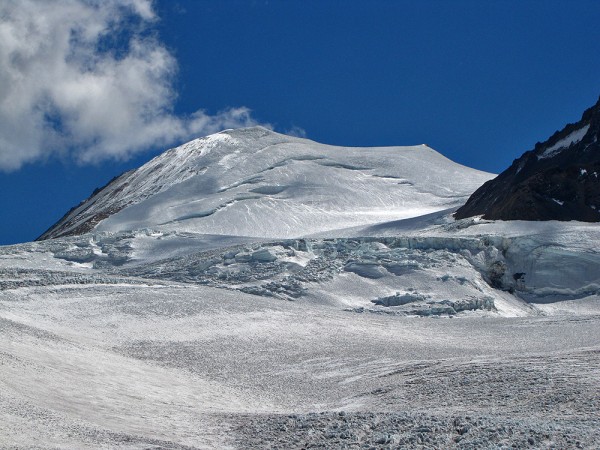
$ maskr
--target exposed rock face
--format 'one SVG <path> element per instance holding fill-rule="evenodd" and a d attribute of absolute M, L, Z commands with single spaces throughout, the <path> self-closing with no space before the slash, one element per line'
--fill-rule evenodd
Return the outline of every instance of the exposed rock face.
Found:
<path fill-rule="evenodd" d="M 525 153 L 495 179 L 487 182 L 473 193 L 465 205 L 458 209 L 454 216 L 458 219 L 479 215 L 486 219 L 497 220 L 575 220 L 589 222 L 600 222 L 600 98 L 597 104 L 585 111 L 579 122 L 567 125 L 564 129 L 555 133 L 545 143 L 537 143 L 534 149 Z"/>

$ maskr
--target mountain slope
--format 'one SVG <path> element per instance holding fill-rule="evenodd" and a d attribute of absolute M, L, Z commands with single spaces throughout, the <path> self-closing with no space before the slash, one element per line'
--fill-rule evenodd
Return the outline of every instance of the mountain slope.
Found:
<path fill-rule="evenodd" d="M 418 216 L 459 206 L 475 189 L 492 175 L 456 164 L 424 145 L 409 147 L 353 148 L 328 146 L 311 141 L 279 134 L 260 127 L 226 131 L 195 140 L 164 153 L 136 170 L 121 175 L 70 212 L 39 238 L 44 239 L 81 234 L 92 230 L 113 232 L 143 228 L 153 228 L 201 233 L 275 238 L 299 236 L 354 226 L 366 225 Z"/>
<path fill-rule="evenodd" d="M 574 220 L 592 222 L 600 221 L 600 100 L 593 107 L 585 111 L 580 121 L 570 124 L 543 143 L 537 143 L 534 149 L 525 153 L 495 179 L 487 182 L 472 195 L 465 205 L 457 210 L 455 217 L 459 219 L 479 215 L 492 220 Z"/>

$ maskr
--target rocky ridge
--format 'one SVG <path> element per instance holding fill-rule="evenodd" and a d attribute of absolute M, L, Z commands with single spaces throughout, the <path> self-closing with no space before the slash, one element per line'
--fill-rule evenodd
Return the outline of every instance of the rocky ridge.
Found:
<path fill-rule="evenodd" d="M 459 219 L 481 215 L 484 219 L 497 220 L 550 220 L 596 222 L 600 221 L 600 99 L 594 106 L 586 110 L 579 121 L 568 125 L 555 133 L 545 142 L 536 144 L 534 148 L 515 160 L 511 166 L 494 179 L 487 182 L 474 192 L 465 205 L 457 210 L 455 217 Z"/>

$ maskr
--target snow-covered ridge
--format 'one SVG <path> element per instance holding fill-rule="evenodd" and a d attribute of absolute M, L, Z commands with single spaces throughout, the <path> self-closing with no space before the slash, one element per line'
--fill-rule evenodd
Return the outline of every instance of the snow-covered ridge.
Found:
<path fill-rule="evenodd" d="M 87 232 L 93 230 L 114 232 L 148 227 L 199 233 L 275 238 L 294 237 L 347 227 L 372 224 L 418 216 L 458 206 L 479 186 L 493 175 L 462 166 L 449 160 L 427 146 L 363 148 L 335 147 L 276 133 L 261 127 L 225 131 L 195 140 L 160 155 L 138 169 L 122 175 L 72 211 L 55 226 L 43 235 L 42 239 Z"/>
<path fill-rule="evenodd" d="M 545 150 L 542 154 L 538 156 L 538 159 L 544 159 L 552 157 L 558 153 L 562 150 L 582 140 L 588 132 L 590 126 L 589 124 L 579 129 L 574 131 L 564 138 L 560 140 L 553 145 L 545 149 Z"/>

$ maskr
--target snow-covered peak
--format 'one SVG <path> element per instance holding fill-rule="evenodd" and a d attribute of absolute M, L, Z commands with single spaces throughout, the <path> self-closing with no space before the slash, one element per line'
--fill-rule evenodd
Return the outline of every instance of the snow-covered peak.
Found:
<path fill-rule="evenodd" d="M 456 164 L 427 146 L 358 148 L 324 145 L 309 140 L 280 134 L 262 127 L 252 127 L 225 131 L 197 139 L 163 153 L 138 169 L 122 175 L 69 213 L 41 238 L 48 238 L 91 231 L 119 231 L 143 228 L 156 228 L 204 233 L 267 237 L 293 237 L 353 226 L 375 224 L 379 222 L 413 217 L 458 206 L 481 184 L 493 176 Z"/>

